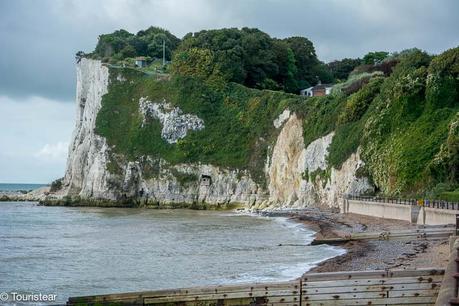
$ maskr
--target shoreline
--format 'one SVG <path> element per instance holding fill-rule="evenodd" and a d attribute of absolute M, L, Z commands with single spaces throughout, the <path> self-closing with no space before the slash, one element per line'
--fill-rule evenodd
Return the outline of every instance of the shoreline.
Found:
<path fill-rule="evenodd" d="M 447 238 L 437 240 L 410 240 L 406 241 L 388 240 L 378 240 L 352 241 L 337 245 L 345 250 L 344 254 L 324 260 L 302 274 L 322 272 L 351 271 L 397 269 L 436 268 L 447 266 L 449 254 L 449 242 Z M 353 214 L 340 214 L 328 209 L 308 208 L 303 210 L 287 212 L 277 211 L 266 213 L 266 215 L 288 217 L 293 221 L 297 222 L 316 232 L 315 238 L 327 238 L 341 236 L 352 233 L 387 231 L 401 229 L 413 229 L 417 227 L 405 221 L 379 218 Z"/>

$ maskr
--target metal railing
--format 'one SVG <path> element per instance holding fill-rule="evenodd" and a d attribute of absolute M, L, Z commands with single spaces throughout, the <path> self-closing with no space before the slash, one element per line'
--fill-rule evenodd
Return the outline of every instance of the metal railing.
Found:
<path fill-rule="evenodd" d="M 409 199 L 389 197 L 369 196 L 345 195 L 345 198 L 351 200 L 356 200 L 374 202 L 387 203 L 409 205 L 417 205 L 422 200 L 422 206 L 432 208 L 444 209 L 453 210 L 459 210 L 459 202 L 451 202 L 442 200 L 420 199 L 413 199 L 409 198 Z"/>

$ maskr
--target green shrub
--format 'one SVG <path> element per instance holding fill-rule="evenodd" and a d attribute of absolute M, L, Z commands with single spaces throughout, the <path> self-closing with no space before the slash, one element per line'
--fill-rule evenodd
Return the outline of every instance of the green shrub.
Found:
<path fill-rule="evenodd" d="M 434 159 L 447 139 L 448 133 L 448 127 L 458 109 L 444 108 L 439 105 L 434 106 L 426 104 L 426 92 L 427 74 L 430 57 L 422 52 L 414 51 L 403 55 L 391 76 L 386 79 L 382 85 L 380 93 L 374 100 L 374 110 L 366 122 L 362 139 L 363 151 L 363 157 L 376 185 L 386 194 L 414 193 L 432 188 L 436 181 L 430 170 L 430 164 Z"/>
<path fill-rule="evenodd" d="M 459 202 L 459 191 L 454 191 L 450 192 L 443 192 L 440 196 L 439 198 L 443 200 L 454 202 Z"/>
<path fill-rule="evenodd" d="M 360 90 L 356 93 L 350 96 L 347 100 L 342 113 L 341 112 L 338 118 L 338 123 L 345 123 L 355 121 L 360 119 L 366 111 L 374 98 L 379 92 L 381 85 L 383 82 L 383 78 L 374 78 L 370 83 L 366 85 Z"/>
<path fill-rule="evenodd" d="M 54 192 L 58 191 L 62 189 L 63 179 L 64 178 L 60 178 L 55 180 L 51 183 L 50 188 L 50 192 Z"/>

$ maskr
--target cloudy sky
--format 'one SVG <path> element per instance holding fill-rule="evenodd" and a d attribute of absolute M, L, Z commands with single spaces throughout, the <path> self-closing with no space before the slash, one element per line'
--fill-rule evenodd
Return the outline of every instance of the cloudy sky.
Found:
<path fill-rule="evenodd" d="M 320 60 L 326 61 L 348 57 L 359 57 L 370 51 L 381 50 L 394 51 L 417 47 L 434 54 L 459 45 L 459 0 L 318 0 L 312 1 L 298 0 L 115 0 L 0 0 L 0 182 L 45 183 L 64 175 L 66 153 L 74 123 L 74 106 L 75 84 L 74 55 L 78 50 L 93 51 L 99 34 L 123 28 L 134 33 L 151 25 L 166 28 L 179 37 L 191 32 L 203 29 L 229 27 L 257 27 L 275 37 L 306 36 L 314 42 Z"/>

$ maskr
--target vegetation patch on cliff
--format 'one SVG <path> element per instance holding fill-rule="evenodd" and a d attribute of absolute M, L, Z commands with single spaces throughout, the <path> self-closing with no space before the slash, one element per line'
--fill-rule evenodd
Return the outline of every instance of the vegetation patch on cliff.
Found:
<path fill-rule="evenodd" d="M 276 134 L 273 121 L 287 106 L 301 102 L 305 98 L 276 91 L 250 89 L 235 83 L 217 83 L 190 76 L 176 76 L 169 80 L 159 79 L 130 68 L 110 68 L 110 83 L 108 93 L 102 98 L 102 107 L 98 114 L 96 124 L 96 132 L 106 138 L 112 149 L 113 153 L 122 154 L 130 160 L 136 160 L 144 156 L 155 158 L 162 158 L 173 164 L 188 162 L 209 163 L 218 166 L 241 169 L 247 169 L 261 182 L 264 178 L 263 169 L 268 145 L 274 141 Z M 149 118 L 143 125 L 143 118 L 139 110 L 139 101 L 140 97 L 147 97 L 151 101 L 161 103 L 165 101 L 179 108 L 184 112 L 196 115 L 204 121 L 205 128 L 198 131 L 189 131 L 186 137 L 173 144 L 166 142 L 161 136 L 161 125 L 159 120 Z"/>

